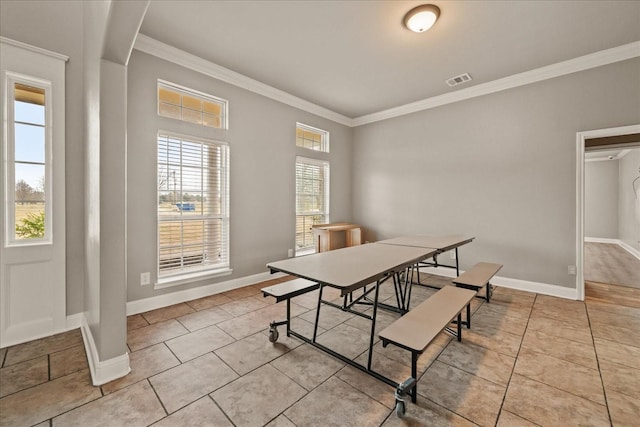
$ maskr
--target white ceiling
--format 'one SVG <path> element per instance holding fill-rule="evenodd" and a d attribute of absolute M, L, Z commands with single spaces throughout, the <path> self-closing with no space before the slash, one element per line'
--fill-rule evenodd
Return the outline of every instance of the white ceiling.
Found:
<path fill-rule="evenodd" d="M 141 33 L 352 119 L 556 63 L 640 40 L 640 1 L 422 1 L 184 1 L 152 0 L 141 27 Z M 426 33 L 412 33 L 402 26 L 402 17 L 411 7 L 428 2 L 439 5 L 442 14 L 434 27 Z M 445 84 L 446 79 L 465 72 L 470 73 L 474 81 L 452 88 Z"/>

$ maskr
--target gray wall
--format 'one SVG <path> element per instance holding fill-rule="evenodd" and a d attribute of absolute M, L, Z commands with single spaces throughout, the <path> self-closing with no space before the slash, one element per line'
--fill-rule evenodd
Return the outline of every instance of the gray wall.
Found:
<path fill-rule="evenodd" d="M 154 57 L 134 50 L 128 68 L 128 181 L 127 192 L 128 266 L 127 273 L 128 301 L 265 272 L 267 262 L 287 257 L 287 250 L 294 247 L 295 227 L 295 155 L 313 156 L 313 152 L 295 147 L 295 123 L 298 121 L 330 132 L 331 153 L 321 157 L 330 161 L 331 173 L 331 221 L 351 220 L 352 206 L 351 192 L 352 130 L 347 127 L 299 110 Z M 233 275 L 155 291 L 152 286 L 140 286 L 140 272 L 151 272 L 152 282 L 157 281 L 157 253 L 156 220 L 157 213 L 156 138 L 158 129 L 229 142 L 230 149 L 230 256 Z M 158 78 L 229 100 L 229 131 L 222 131 L 157 116 L 157 82 Z"/>
<path fill-rule="evenodd" d="M 586 238 L 601 238 L 618 239 L 618 160 L 606 160 L 585 162 L 584 175 L 585 184 L 584 189 L 584 232 Z"/>
<path fill-rule="evenodd" d="M 354 220 L 372 230 L 367 239 L 377 239 L 406 234 L 442 234 L 459 233 L 475 236 L 477 240 L 460 251 L 463 269 L 480 260 L 503 262 L 502 276 L 575 288 L 575 277 L 567 275 L 567 266 L 576 264 L 576 132 L 634 124 L 640 117 L 640 60 L 635 59 L 562 77 L 359 127 L 354 132 L 353 170 Z"/>
<path fill-rule="evenodd" d="M 84 304 L 84 244 L 85 240 L 84 225 L 84 154 L 83 64 L 83 3 L 76 1 L 57 1 L 53 2 L 33 1 L 10 1 L 2 0 L 0 4 L 0 35 L 69 56 L 69 60 L 66 65 L 66 119 L 65 128 L 66 140 L 65 144 L 66 184 L 66 273 L 67 285 L 66 310 L 68 315 L 82 312 Z"/>
<path fill-rule="evenodd" d="M 619 227 L 618 238 L 634 248 L 640 251 L 640 178 L 635 182 L 635 186 L 638 196 L 634 193 L 632 185 L 634 180 L 640 176 L 640 148 L 634 148 L 629 153 L 619 160 L 619 207 L 618 211 L 619 217 Z"/>

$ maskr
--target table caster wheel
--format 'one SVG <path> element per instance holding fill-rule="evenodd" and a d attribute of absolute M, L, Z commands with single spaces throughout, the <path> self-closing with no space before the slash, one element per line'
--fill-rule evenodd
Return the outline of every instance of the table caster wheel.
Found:
<path fill-rule="evenodd" d="M 277 341 L 279 337 L 279 334 L 277 328 L 271 328 L 269 331 L 269 341 L 273 343 Z"/>
<path fill-rule="evenodd" d="M 403 418 L 405 414 L 406 410 L 405 406 L 405 402 L 401 400 L 397 400 L 399 401 L 396 401 L 395 411 L 398 418 Z"/>

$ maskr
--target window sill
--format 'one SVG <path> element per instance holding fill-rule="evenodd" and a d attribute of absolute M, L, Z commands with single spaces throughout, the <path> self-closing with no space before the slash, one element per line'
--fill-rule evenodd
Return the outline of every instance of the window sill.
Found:
<path fill-rule="evenodd" d="M 307 249 L 299 251 L 298 251 L 295 253 L 295 257 L 297 257 L 309 255 L 316 253 L 315 247 L 310 249 Z"/>
<path fill-rule="evenodd" d="M 193 272 L 189 273 L 179 274 L 172 276 L 159 279 L 157 283 L 154 284 L 154 290 L 162 289 L 191 283 L 195 281 L 225 276 L 232 274 L 233 270 L 230 268 L 227 267 L 223 268 Z"/>

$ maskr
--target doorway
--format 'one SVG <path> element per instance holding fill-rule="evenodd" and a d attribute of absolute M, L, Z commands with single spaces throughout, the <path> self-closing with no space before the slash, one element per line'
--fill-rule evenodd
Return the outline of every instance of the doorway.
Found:
<path fill-rule="evenodd" d="M 577 289 L 578 299 L 598 300 L 640 307 L 640 262 L 640 179 L 634 181 L 640 174 L 637 158 L 640 154 L 640 124 L 622 127 L 582 132 L 577 133 L 577 159 L 576 164 L 577 176 L 576 233 Z"/>

